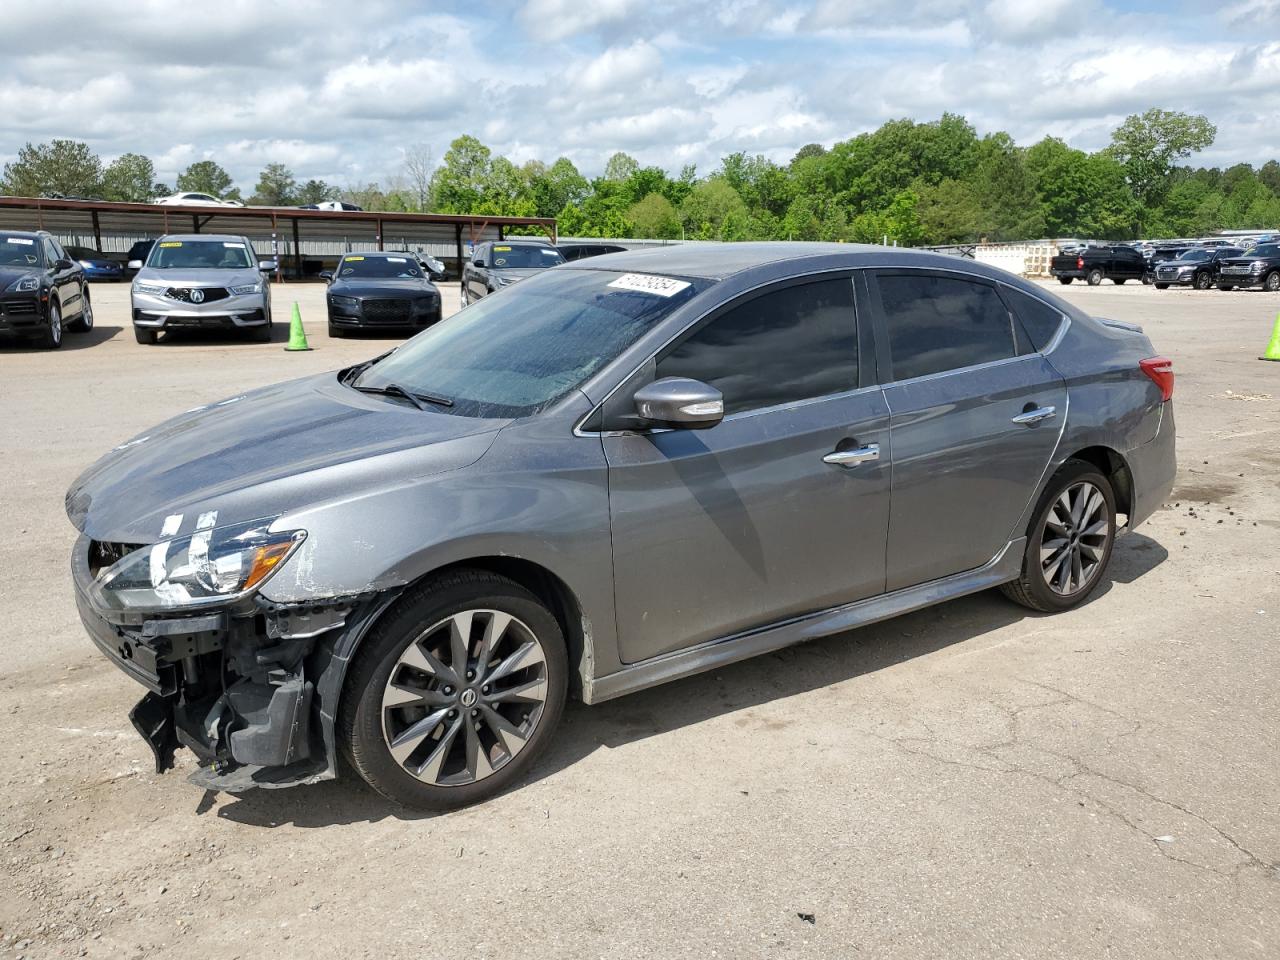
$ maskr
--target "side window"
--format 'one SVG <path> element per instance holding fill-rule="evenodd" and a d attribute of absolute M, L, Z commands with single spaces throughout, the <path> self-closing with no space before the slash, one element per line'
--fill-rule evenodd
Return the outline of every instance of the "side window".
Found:
<path fill-rule="evenodd" d="M 894 379 L 903 380 L 1013 357 L 1017 354 L 1012 317 L 992 286 L 962 279 L 922 274 L 912 275 L 879 275 L 878 285 L 889 337 Z"/>
<path fill-rule="evenodd" d="M 1011 287 L 1005 286 L 1000 289 L 1003 296 L 1029 337 L 1034 350 L 1041 351 L 1050 343 L 1064 320 L 1064 315 L 1061 311 L 1038 299 Z"/>
<path fill-rule="evenodd" d="M 55 245 L 51 239 L 45 238 L 43 242 L 44 251 L 47 265 L 51 268 L 61 257 Z"/>
<path fill-rule="evenodd" d="M 695 378 L 718 388 L 724 395 L 726 414 L 844 392 L 858 387 L 858 345 L 852 279 L 844 277 L 792 286 L 758 296 L 727 311 L 671 348 L 657 363 L 657 378 L 677 376 Z"/>

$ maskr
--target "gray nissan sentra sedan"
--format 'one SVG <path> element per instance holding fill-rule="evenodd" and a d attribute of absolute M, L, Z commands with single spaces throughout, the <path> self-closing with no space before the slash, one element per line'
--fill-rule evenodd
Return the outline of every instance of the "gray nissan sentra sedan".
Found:
<path fill-rule="evenodd" d="M 130 715 L 165 770 L 181 744 L 198 755 L 195 783 L 224 791 L 312 782 L 337 776 L 339 754 L 380 793 L 408 805 L 443 808 L 481 800 L 522 778 L 549 743 L 568 694 L 591 703 L 994 586 L 1034 611 L 1063 611 L 1087 599 L 1104 579 L 1116 536 L 1145 520 L 1170 492 L 1175 470 L 1172 367 L 1136 326 L 1090 317 L 1029 282 L 977 263 L 910 251 L 839 245 L 734 244 L 640 250 L 561 265 L 479 302 L 385 355 L 346 369 L 258 389 L 181 415 L 119 446 L 82 475 L 66 495 L 67 514 L 81 533 L 71 561 L 80 616 L 98 648 L 149 691 Z"/>

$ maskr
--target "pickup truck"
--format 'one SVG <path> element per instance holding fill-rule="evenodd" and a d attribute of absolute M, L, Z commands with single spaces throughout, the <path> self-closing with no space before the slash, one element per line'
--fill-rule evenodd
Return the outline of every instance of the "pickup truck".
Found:
<path fill-rule="evenodd" d="M 1078 249 L 1069 253 L 1061 253 L 1051 259 L 1050 272 L 1064 285 L 1069 284 L 1075 279 L 1083 278 L 1089 285 L 1098 285 L 1105 279 L 1111 279 L 1117 286 L 1131 279 L 1141 280 L 1146 272 L 1146 263 L 1141 252 L 1129 246 L 1091 246 Z"/>
<path fill-rule="evenodd" d="M 1239 287 L 1259 286 L 1270 292 L 1280 291 L 1280 243 L 1263 243 L 1246 254 L 1221 260 L 1217 281 L 1218 289 L 1229 290 Z"/>

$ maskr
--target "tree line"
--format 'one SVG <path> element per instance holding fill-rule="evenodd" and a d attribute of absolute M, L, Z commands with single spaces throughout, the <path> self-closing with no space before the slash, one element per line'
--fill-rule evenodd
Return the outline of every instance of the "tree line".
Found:
<path fill-rule="evenodd" d="M 340 198 L 369 210 L 556 217 L 561 236 L 739 240 L 784 239 L 898 243 L 906 246 L 1055 237 L 1103 239 L 1203 235 L 1222 228 L 1265 229 L 1280 227 L 1280 162 L 1269 160 L 1259 166 L 1196 167 L 1181 162 L 1212 145 L 1217 130 L 1207 117 L 1155 109 L 1128 117 L 1113 133 L 1108 146 L 1091 154 L 1050 136 L 1024 148 L 1002 131 L 981 136 L 964 117 L 948 113 L 934 121 L 896 120 L 831 146 L 804 144 L 785 165 L 747 152 L 729 153 L 707 177 L 688 164 L 675 174 L 656 166 L 642 166 L 625 152 L 614 153 L 600 176 L 588 179 L 568 158 L 515 164 L 468 134 L 454 139 L 437 165 L 427 144 L 405 148 L 401 166 L 383 182 L 339 187 L 313 178 L 300 183 L 286 164 L 267 163 L 247 203 L 288 206 Z M 131 152 L 104 164 L 85 143 L 68 140 L 25 145 L 2 173 L 5 194 L 91 196 L 112 200 L 145 201 L 174 191 L 156 180 L 152 160 Z M 176 179 L 176 189 L 242 200 L 241 192 L 223 166 L 208 158 L 191 164 Z"/>

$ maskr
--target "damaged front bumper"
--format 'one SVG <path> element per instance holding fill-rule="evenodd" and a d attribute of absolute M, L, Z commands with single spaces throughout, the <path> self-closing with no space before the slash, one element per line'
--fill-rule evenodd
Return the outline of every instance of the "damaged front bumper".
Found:
<path fill-rule="evenodd" d="M 199 612 L 131 613 L 95 608 L 86 589 L 94 577 L 90 564 L 92 541 L 82 536 L 75 546 L 72 565 L 78 611 L 90 638 L 105 656 L 149 691 L 130 713 L 131 722 L 153 750 L 157 773 L 173 767 L 175 750 L 185 746 L 195 754 L 201 766 L 190 779 L 201 787 L 235 792 L 256 786 L 273 787 L 320 781 L 336 776 L 333 724 L 345 657 L 334 654 L 354 646 L 354 634 L 368 621 L 374 598 L 354 597 L 320 601 L 306 606 L 274 604 L 255 595 L 216 609 L 201 608 Z"/>

